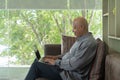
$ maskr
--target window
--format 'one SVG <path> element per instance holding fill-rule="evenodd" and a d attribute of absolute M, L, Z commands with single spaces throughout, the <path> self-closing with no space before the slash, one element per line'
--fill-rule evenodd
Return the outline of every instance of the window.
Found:
<path fill-rule="evenodd" d="M 88 9 L 89 7 L 83 9 L 81 8 L 79 9 L 80 6 L 76 7 L 74 7 L 77 1 L 83 1 L 81 0 L 73 0 L 76 1 L 70 0 L 47 0 L 48 2 L 44 0 L 25 0 L 27 1 L 21 0 L 2 0 L 4 4 L 0 5 L 0 9 L 1 7 L 0 14 L 0 61 L 1 59 L 0 66 L 0 80 L 3 79 L 7 79 L 11 80 L 15 79 L 19 80 L 23 80 L 29 68 L 29 67 L 33 61 L 35 56 L 34 53 L 34 45 L 38 45 L 37 46 L 43 57 L 44 55 L 44 50 L 43 52 L 44 44 L 49 43 L 56 43 L 60 44 L 61 40 L 61 33 L 69 35 L 73 35 L 72 31 L 72 19 L 78 16 L 82 16 L 86 17 L 89 23 L 89 28 L 96 38 L 98 37 L 102 38 L 102 12 L 101 8 L 96 8 L 94 7 L 97 3 L 94 2 L 94 6 L 92 5 L 93 6 Z M 84 4 L 88 0 L 83 0 Z M 49 5 L 47 5 L 48 3 L 49 1 Z M 20 73 L 19 74 L 19 75 L 16 74 Z M 55 3 L 57 4 L 52 4 Z"/>

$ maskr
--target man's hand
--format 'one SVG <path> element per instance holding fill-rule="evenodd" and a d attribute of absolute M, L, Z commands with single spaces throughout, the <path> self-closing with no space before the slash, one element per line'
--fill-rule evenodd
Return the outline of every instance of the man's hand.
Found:
<path fill-rule="evenodd" d="M 55 65 L 55 62 L 57 58 L 58 60 L 58 56 L 46 56 L 44 57 L 43 57 L 42 61 L 51 65 Z"/>
<path fill-rule="evenodd" d="M 54 65 L 55 65 L 55 61 L 57 60 L 49 59 L 51 60 L 45 61 L 49 63 L 47 64 Z"/>

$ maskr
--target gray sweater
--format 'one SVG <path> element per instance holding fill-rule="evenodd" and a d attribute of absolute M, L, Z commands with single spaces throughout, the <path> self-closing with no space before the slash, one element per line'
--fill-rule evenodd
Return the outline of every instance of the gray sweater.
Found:
<path fill-rule="evenodd" d="M 69 52 L 65 53 L 65 55 L 61 58 L 63 59 L 60 59 L 56 60 L 56 61 L 55 65 L 59 66 L 59 68 L 63 69 L 60 73 L 61 76 L 63 80 L 88 80 L 89 76 L 89 74 L 92 64 L 93 60 L 95 56 L 96 48 L 97 50 L 97 43 L 93 37 L 91 33 L 87 33 L 87 34 L 78 38 L 77 39 L 76 41 L 71 48 Z"/>

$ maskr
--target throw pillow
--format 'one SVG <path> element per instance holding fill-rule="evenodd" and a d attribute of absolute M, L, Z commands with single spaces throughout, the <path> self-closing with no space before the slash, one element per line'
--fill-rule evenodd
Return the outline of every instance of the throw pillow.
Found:
<path fill-rule="evenodd" d="M 106 57 L 105 52 L 106 52 L 105 49 L 106 51 L 105 47 L 105 43 L 99 39 L 97 39 L 98 47 L 96 53 L 96 54 L 92 67 L 90 74 L 90 76 L 89 80 L 104 80 L 104 76 L 105 72 L 104 73 L 105 69 L 105 55 Z"/>

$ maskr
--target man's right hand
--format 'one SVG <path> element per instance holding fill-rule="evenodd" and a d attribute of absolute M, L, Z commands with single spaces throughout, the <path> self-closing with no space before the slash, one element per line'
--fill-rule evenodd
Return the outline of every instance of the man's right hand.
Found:
<path fill-rule="evenodd" d="M 54 65 L 57 58 L 58 60 L 59 56 L 60 55 L 54 56 L 48 55 L 44 57 L 43 56 L 42 61 L 49 64 Z"/>

